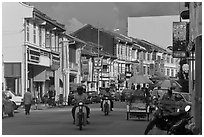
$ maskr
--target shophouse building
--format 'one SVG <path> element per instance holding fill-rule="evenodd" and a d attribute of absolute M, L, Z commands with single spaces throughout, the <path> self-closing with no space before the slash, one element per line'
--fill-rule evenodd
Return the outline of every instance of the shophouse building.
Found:
<path fill-rule="evenodd" d="M 81 75 L 82 68 L 81 67 L 82 60 L 81 56 L 82 52 L 82 48 L 84 48 L 87 44 L 87 43 L 83 41 L 65 33 L 64 33 L 60 39 L 59 45 L 60 51 L 60 66 L 59 70 L 60 70 L 58 74 L 59 78 L 59 87 L 56 88 L 58 92 L 57 91 L 57 95 L 62 94 L 64 99 L 64 103 L 68 101 L 68 96 L 70 92 L 70 91 L 76 90 L 76 86 L 80 83 L 81 83 L 82 78 Z"/>
<path fill-rule="evenodd" d="M 99 91 L 99 88 L 103 88 L 108 87 L 111 82 L 111 80 L 113 81 L 116 79 L 113 74 L 114 71 L 112 67 L 111 68 L 111 64 L 113 64 L 113 60 L 115 59 L 114 54 L 114 47 L 113 47 L 115 40 L 114 42 L 114 37 L 113 37 L 107 33 L 102 29 L 99 29 L 88 24 L 76 31 L 71 34 L 71 35 L 80 39 L 86 42 L 92 46 L 85 47 L 86 51 L 84 49 L 84 52 L 91 51 L 91 55 L 92 59 L 89 60 L 92 61 L 92 65 L 90 65 L 92 70 L 89 76 L 90 78 L 88 83 L 92 83 L 88 86 L 90 90 Z M 94 55 L 94 56 L 92 55 L 93 53 Z M 83 54 L 83 49 L 82 52 Z"/>
<path fill-rule="evenodd" d="M 4 71 L 5 87 L 10 89 L 17 94 L 22 95 L 29 87 L 35 96 L 42 97 L 52 84 L 55 87 L 59 87 L 60 69 L 60 49 L 59 45 L 60 39 L 62 35 L 65 30 L 63 25 L 52 19 L 45 14 L 33 7 L 20 2 L 6 3 L 6 2 L 2 4 L 2 50 L 4 67 Z"/>

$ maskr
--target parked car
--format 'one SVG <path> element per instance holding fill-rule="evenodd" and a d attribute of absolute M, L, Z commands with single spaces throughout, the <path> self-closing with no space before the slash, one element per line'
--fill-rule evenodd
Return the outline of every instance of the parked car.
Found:
<path fill-rule="evenodd" d="M 190 98 L 190 94 L 179 92 L 177 92 L 173 91 L 172 95 L 175 101 L 173 101 L 171 105 L 169 104 L 168 107 L 170 105 L 171 109 L 174 110 L 181 109 L 179 110 L 184 110 L 186 105 L 190 105 L 191 107 L 192 103 L 193 102 L 189 102 L 191 101 L 187 99 L 187 95 L 189 99 Z M 163 103 L 162 104 L 165 102 L 161 100 L 160 99 L 160 103 L 162 101 Z"/>
<path fill-rule="evenodd" d="M 9 117 L 13 117 L 14 115 L 14 105 L 12 101 L 9 99 L 12 97 L 6 97 L 8 96 L 4 93 L 6 92 L 2 92 L 2 117 L 3 119 L 5 114 L 7 114 Z"/>
<path fill-rule="evenodd" d="M 179 101 L 183 103 L 185 104 L 183 105 L 192 105 L 192 102 L 190 100 L 190 94 L 189 93 L 177 92 L 173 92 L 173 95 L 177 103 Z"/>
<path fill-rule="evenodd" d="M 14 108 L 15 110 L 19 108 L 17 107 L 20 107 L 23 103 L 23 97 L 21 96 L 16 95 L 16 94 L 9 90 L 6 90 L 2 92 L 6 94 L 5 95 L 9 98 L 10 98 L 10 101 L 12 101 L 14 105 Z"/>

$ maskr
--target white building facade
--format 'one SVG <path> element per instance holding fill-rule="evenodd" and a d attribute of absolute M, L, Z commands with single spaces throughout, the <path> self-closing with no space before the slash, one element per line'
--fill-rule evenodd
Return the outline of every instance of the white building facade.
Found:
<path fill-rule="evenodd" d="M 2 26 L 3 30 L 2 45 L 2 52 L 3 56 L 4 70 L 5 88 L 10 88 L 14 92 L 19 95 L 23 95 L 25 91 L 29 88 L 31 90 L 35 97 L 41 97 L 48 91 L 49 87 L 53 85 L 58 92 L 60 89 L 59 80 L 61 71 L 59 70 L 60 64 L 60 50 L 59 46 L 60 38 L 62 34 L 65 30 L 63 25 L 57 22 L 41 12 L 36 9 L 32 6 L 29 6 L 23 3 L 19 3 L 15 2 L 11 3 L 6 3 L 6 2 L 2 4 Z"/>

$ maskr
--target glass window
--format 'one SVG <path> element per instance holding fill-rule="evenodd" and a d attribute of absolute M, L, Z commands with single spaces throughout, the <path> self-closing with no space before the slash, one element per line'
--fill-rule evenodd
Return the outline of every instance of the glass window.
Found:
<path fill-rule="evenodd" d="M 170 59 L 168 55 L 167 58 L 167 63 L 170 63 Z"/>
<path fill-rule="evenodd" d="M 146 74 L 146 66 L 143 66 L 143 74 Z"/>
<path fill-rule="evenodd" d="M 139 61 L 140 54 L 139 50 L 138 52 L 137 50 L 137 58 Z"/>
<path fill-rule="evenodd" d="M 39 46 L 41 46 L 42 42 L 42 29 L 40 25 L 39 27 Z"/>
<path fill-rule="evenodd" d="M 171 69 L 171 76 L 174 76 L 174 69 Z"/>
<path fill-rule="evenodd" d="M 143 52 L 143 60 L 146 60 L 146 54 L 147 53 Z"/>
<path fill-rule="evenodd" d="M 150 61 L 150 53 L 147 53 L 147 60 Z"/>
<path fill-rule="evenodd" d="M 158 63 L 159 62 L 161 62 L 161 56 L 157 56 Z"/>
<path fill-rule="evenodd" d="M 36 43 L 36 23 L 34 23 L 33 26 L 33 42 Z"/>
<path fill-rule="evenodd" d="M 29 20 L 27 20 L 26 23 L 26 40 L 29 41 Z"/>
<path fill-rule="evenodd" d="M 167 76 L 170 76 L 170 69 L 167 69 Z"/>
<path fill-rule="evenodd" d="M 174 62 L 174 58 L 172 56 L 171 61 L 172 65 Z"/>
<path fill-rule="evenodd" d="M 150 75 L 150 67 L 148 66 L 147 70 L 147 74 Z"/>

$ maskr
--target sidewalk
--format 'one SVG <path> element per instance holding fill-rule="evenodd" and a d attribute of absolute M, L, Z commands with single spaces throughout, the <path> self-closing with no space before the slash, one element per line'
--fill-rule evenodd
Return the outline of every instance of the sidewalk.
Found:
<path fill-rule="evenodd" d="M 31 106 L 31 110 L 44 110 L 49 109 L 60 108 L 71 107 L 73 106 L 64 105 L 57 106 L 59 105 L 57 105 L 53 107 L 49 106 L 48 105 L 47 103 L 46 105 L 41 103 L 42 104 L 33 105 Z M 22 107 L 19 107 L 19 109 L 24 109 L 24 106 L 20 106 Z"/>

